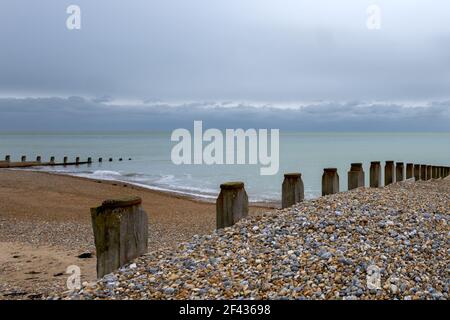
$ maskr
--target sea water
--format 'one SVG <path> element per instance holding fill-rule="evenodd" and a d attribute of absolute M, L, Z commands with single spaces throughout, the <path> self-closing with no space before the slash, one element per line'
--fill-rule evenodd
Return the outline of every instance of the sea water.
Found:
<path fill-rule="evenodd" d="M 170 140 L 171 132 L 156 132 L 58 133 L 0 133 L 0 161 L 8 154 L 12 156 L 12 161 L 18 161 L 22 155 L 26 155 L 28 160 L 34 160 L 37 155 L 42 155 L 42 161 L 47 161 L 54 155 L 59 163 L 65 155 L 74 160 L 77 155 L 83 160 L 92 157 L 94 161 L 91 165 L 44 167 L 36 169 L 99 179 L 115 180 L 128 182 L 154 189 L 175 192 L 209 200 L 213 200 L 217 197 L 221 183 L 229 181 L 243 181 L 251 201 L 280 201 L 281 187 L 284 172 L 301 172 L 305 187 L 305 197 L 312 198 L 320 196 L 323 168 L 334 167 L 338 169 L 341 191 L 347 190 L 347 172 L 352 162 L 362 162 L 366 175 L 366 186 L 369 182 L 368 176 L 370 161 L 380 161 L 393 160 L 397 162 L 442 165 L 450 165 L 450 133 L 301 133 L 280 131 L 280 168 L 278 174 L 270 176 L 260 176 L 260 165 L 174 165 L 171 160 L 171 149 L 177 143 Z M 100 156 L 104 159 L 102 163 L 96 162 Z M 110 157 L 114 158 L 114 162 L 107 162 Z"/>

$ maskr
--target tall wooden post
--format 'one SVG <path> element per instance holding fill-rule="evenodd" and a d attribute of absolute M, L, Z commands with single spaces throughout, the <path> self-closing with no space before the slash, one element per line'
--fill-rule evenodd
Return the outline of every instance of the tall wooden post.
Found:
<path fill-rule="evenodd" d="M 322 177 L 322 196 L 338 193 L 339 191 L 339 176 L 337 172 L 337 168 L 325 168 Z"/>
<path fill-rule="evenodd" d="M 386 161 L 385 168 L 385 186 L 386 186 L 393 183 L 394 181 L 394 174 L 395 168 L 394 161 Z"/>
<path fill-rule="evenodd" d="M 363 170 L 362 163 L 352 163 L 351 166 L 350 170 L 348 173 L 348 190 L 350 190 L 365 186 L 365 174 Z"/>
<path fill-rule="evenodd" d="M 397 162 L 396 165 L 396 181 L 399 182 L 404 181 L 404 166 L 403 162 Z"/>
<path fill-rule="evenodd" d="M 373 161 L 372 163 L 371 161 L 370 172 L 370 187 L 375 188 L 381 187 L 381 165 L 380 161 Z"/>

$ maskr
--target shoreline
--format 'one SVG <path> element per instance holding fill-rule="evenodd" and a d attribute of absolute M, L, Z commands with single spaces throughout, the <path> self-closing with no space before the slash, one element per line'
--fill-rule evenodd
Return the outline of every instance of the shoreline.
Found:
<path fill-rule="evenodd" d="M 105 179 L 85 177 L 73 174 L 61 172 L 54 172 L 42 170 L 15 168 L 0 168 L 3 170 L 7 170 L 23 172 L 23 171 L 34 172 L 58 176 L 64 176 L 90 181 L 101 181 L 101 183 L 115 185 L 121 184 L 131 186 L 140 190 L 149 191 L 181 199 L 202 203 L 215 204 L 215 201 L 220 191 L 218 188 L 217 196 L 205 197 L 189 193 L 185 193 L 180 191 L 161 188 L 128 181 L 109 179 Z M 281 205 L 281 200 L 279 201 L 249 201 L 249 207 L 275 209 L 279 209 Z"/>

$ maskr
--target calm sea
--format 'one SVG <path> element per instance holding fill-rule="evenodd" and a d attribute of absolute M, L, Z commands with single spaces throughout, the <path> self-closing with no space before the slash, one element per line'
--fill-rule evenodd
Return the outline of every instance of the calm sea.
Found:
<path fill-rule="evenodd" d="M 387 160 L 442 165 L 450 165 L 450 133 L 280 133 L 280 170 L 276 176 L 261 176 L 259 173 L 260 165 L 174 165 L 170 159 L 171 150 L 175 143 L 170 141 L 170 133 L 141 133 L 0 133 L 0 160 L 9 153 L 15 161 L 25 154 L 31 160 L 40 154 L 46 162 L 52 154 L 60 160 L 66 155 L 73 159 L 76 155 L 82 158 L 93 157 L 93 159 L 114 157 L 114 162 L 93 163 L 91 166 L 39 168 L 39 170 L 53 171 L 86 177 L 125 181 L 160 190 L 173 191 L 213 200 L 218 194 L 220 184 L 227 181 L 244 181 L 251 201 L 279 201 L 284 172 L 302 172 L 306 197 L 313 198 L 320 195 L 321 176 L 324 167 L 337 167 L 340 174 L 340 190 L 347 190 L 347 172 L 351 162 L 363 162 L 366 173 L 366 184 L 368 183 L 367 172 L 371 161 L 383 161 Z M 121 157 L 123 162 L 116 161 Z"/>

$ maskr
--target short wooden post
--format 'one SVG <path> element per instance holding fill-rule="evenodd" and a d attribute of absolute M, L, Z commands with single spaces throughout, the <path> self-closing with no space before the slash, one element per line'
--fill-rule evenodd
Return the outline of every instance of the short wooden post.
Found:
<path fill-rule="evenodd" d="M 404 163 L 402 162 L 397 162 L 396 165 L 396 181 L 399 182 L 403 181 L 404 179 Z"/>
<path fill-rule="evenodd" d="M 421 180 L 425 180 L 423 181 L 427 180 L 427 166 L 423 164 L 420 166 L 421 170 Z"/>
<path fill-rule="evenodd" d="M 216 201 L 216 225 L 218 229 L 229 227 L 233 225 L 241 219 L 248 216 L 248 197 L 244 187 L 244 182 L 229 182 L 220 185 L 221 190 L 219 195 Z"/>
<path fill-rule="evenodd" d="M 24 154 L 21 158 L 21 162 L 26 162 L 26 157 Z"/>
<path fill-rule="evenodd" d="M 338 193 L 339 191 L 339 176 L 337 172 L 337 168 L 325 168 L 322 177 L 322 196 Z"/>
<path fill-rule="evenodd" d="M 407 163 L 406 168 L 406 179 L 410 179 L 414 177 L 414 165 L 411 163 Z"/>
<path fill-rule="evenodd" d="M 365 174 L 363 170 L 362 163 L 352 163 L 351 166 L 350 170 L 348 173 L 348 190 L 350 190 L 365 186 Z"/>
<path fill-rule="evenodd" d="M 97 277 L 100 278 L 116 270 L 128 262 L 147 252 L 148 244 L 148 218 L 146 213 L 141 206 L 141 198 L 137 197 L 131 197 L 122 199 L 108 200 L 104 201 L 100 207 L 90 209 L 95 242 L 97 261 Z"/>
<path fill-rule="evenodd" d="M 55 158 L 56 157 L 52 156 L 50 158 L 50 163 L 53 164 L 55 163 Z"/>
<path fill-rule="evenodd" d="M 78 165 L 80 161 L 80 157 L 76 157 L 75 162 L 77 165 Z"/>
<path fill-rule="evenodd" d="M 428 165 L 427 164 L 426 176 L 426 180 L 428 180 L 432 179 L 432 166 Z"/>
<path fill-rule="evenodd" d="M 112 162 L 114 160 L 111 158 L 109 158 L 109 162 Z"/>
<path fill-rule="evenodd" d="M 296 203 L 300 202 L 304 200 L 304 185 L 301 177 L 301 173 L 289 173 L 284 175 L 284 180 L 282 184 L 282 208 L 285 208 L 293 206 Z"/>
<path fill-rule="evenodd" d="M 100 163 L 104 160 L 100 157 L 99 159 L 98 159 L 99 164 Z"/>
<path fill-rule="evenodd" d="M 93 163 L 92 162 L 92 158 L 90 157 L 88 157 L 87 162 L 89 164 Z"/>
<path fill-rule="evenodd" d="M 370 171 L 370 187 L 375 188 L 377 188 L 381 186 L 381 166 L 380 161 L 373 161 L 371 162 Z"/>
<path fill-rule="evenodd" d="M 414 164 L 414 175 L 415 181 L 421 180 L 420 179 L 420 165 L 418 164 Z"/>
<path fill-rule="evenodd" d="M 10 162 L 10 158 L 11 159 L 10 155 L 6 155 L 5 157 L 5 161 L 8 162 Z"/>
<path fill-rule="evenodd" d="M 68 157 L 66 156 L 64 156 L 63 161 L 63 162 L 65 166 L 68 162 Z"/>
<path fill-rule="evenodd" d="M 393 183 L 394 181 L 394 174 L 395 168 L 394 161 L 386 161 L 385 168 L 385 186 L 386 186 Z"/>
<path fill-rule="evenodd" d="M 40 157 L 42 156 L 37 156 L 36 158 L 36 162 L 40 163 L 42 158 Z"/>

